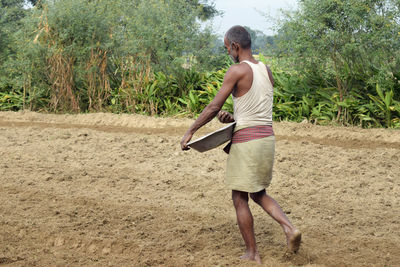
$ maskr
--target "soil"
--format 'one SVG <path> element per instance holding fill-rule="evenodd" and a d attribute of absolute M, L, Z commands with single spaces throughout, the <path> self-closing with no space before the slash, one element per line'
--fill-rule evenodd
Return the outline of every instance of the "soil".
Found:
<path fill-rule="evenodd" d="M 227 155 L 219 148 L 203 153 L 192 150 L 180 151 L 179 140 L 193 120 L 180 118 L 154 118 L 137 115 L 95 114 L 59 115 L 24 112 L 0 112 L 0 265 L 15 266 L 255 266 L 238 258 L 244 253 L 244 245 L 238 229 L 230 191 L 224 186 L 224 174 Z M 276 122 L 274 126 L 277 141 L 273 181 L 267 192 L 278 201 L 289 218 L 303 233 L 303 242 L 298 254 L 287 253 L 283 231 L 262 209 L 251 202 L 257 242 L 264 266 L 400 266 L 400 130 L 347 128 L 330 126 L 317 126 L 307 123 Z M 199 132 L 198 136 L 223 126 L 219 122 L 213 121 Z"/>

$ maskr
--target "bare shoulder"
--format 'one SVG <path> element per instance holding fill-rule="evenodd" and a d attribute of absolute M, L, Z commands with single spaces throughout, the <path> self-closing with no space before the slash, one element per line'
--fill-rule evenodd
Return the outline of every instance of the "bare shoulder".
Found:
<path fill-rule="evenodd" d="M 230 72 L 239 74 L 237 73 L 240 73 L 245 72 L 251 68 L 246 64 L 237 64 L 230 66 L 231 67 L 227 70 Z"/>
<path fill-rule="evenodd" d="M 235 64 L 230 67 L 227 72 L 226 75 L 232 76 L 238 78 L 242 77 L 250 72 L 251 72 L 251 70 L 250 66 L 247 65 L 249 64 Z"/>

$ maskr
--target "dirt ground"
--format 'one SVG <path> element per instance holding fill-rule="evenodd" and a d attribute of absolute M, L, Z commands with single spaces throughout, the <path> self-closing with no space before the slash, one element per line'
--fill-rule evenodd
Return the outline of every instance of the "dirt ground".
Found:
<path fill-rule="evenodd" d="M 68 115 L 49 115 L 30 112 L 0 112 L 0 265 L 17 266 L 254 266 L 237 258 L 245 251 L 237 225 L 230 191 L 224 187 L 224 174 L 227 155 L 220 148 L 204 153 L 180 151 L 179 140 L 193 120 L 173 118 L 151 118 L 138 115 L 92 114 Z M 294 255 L 286 253 L 285 239 L 281 227 L 252 202 L 250 205 L 254 215 L 256 238 L 264 266 L 400 266 L 400 130 L 347 128 L 282 122 L 273 124 L 277 140 L 273 181 L 267 192 L 278 201 L 291 220 L 303 233 L 303 242 L 300 251 Z M 201 130 L 198 136 L 222 126 L 214 120 L 210 125 Z"/>

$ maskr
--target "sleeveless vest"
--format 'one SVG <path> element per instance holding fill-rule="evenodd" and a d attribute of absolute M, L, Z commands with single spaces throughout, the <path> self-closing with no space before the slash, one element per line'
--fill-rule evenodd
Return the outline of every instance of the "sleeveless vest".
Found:
<path fill-rule="evenodd" d="M 273 87 L 268 75 L 267 67 L 261 62 L 255 64 L 246 60 L 241 62 L 248 64 L 251 68 L 253 73 L 253 80 L 252 85 L 248 92 L 242 96 L 235 98 L 232 94 L 234 110 L 234 118 L 236 122 L 236 127 L 245 126 L 267 125 L 272 126 L 272 117 L 273 95 Z"/>

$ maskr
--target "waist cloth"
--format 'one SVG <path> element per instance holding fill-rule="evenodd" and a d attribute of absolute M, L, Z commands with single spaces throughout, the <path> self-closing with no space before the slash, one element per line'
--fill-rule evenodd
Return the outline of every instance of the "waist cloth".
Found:
<path fill-rule="evenodd" d="M 261 191 L 269 186 L 272 178 L 272 173 L 274 160 L 275 144 L 275 138 L 272 127 L 268 125 L 259 125 L 255 126 L 238 126 L 236 127 L 232 137 L 227 164 L 225 182 L 228 188 L 234 190 L 252 193 Z"/>

